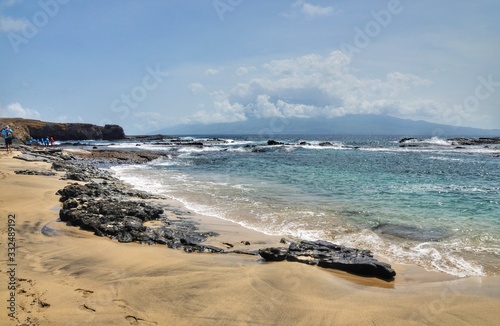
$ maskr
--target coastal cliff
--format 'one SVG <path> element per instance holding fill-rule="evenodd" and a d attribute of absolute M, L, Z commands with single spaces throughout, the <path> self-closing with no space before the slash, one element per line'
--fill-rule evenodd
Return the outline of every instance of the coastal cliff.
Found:
<path fill-rule="evenodd" d="M 53 137 L 57 140 L 87 140 L 91 139 L 106 140 L 117 140 L 126 138 L 123 128 L 118 125 L 110 125 L 100 126 L 84 123 L 60 123 L 46 122 L 37 120 L 17 118 L 0 118 L 0 126 L 2 127 L 7 124 L 13 129 L 15 138 L 22 142 L 26 142 L 32 138 Z"/>

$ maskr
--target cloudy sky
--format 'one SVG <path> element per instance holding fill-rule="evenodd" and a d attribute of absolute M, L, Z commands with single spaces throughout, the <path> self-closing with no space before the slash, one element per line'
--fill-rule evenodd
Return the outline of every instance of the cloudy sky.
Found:
<path fill-rule="evenodd" d="M 424 0 L 336 0 L 105 0 L 0 0 L 0 116 L 32 118 L 62 122 L 115 123 L 123 126 L 127 134 L 138 134 L 181 123 L 207 123 L 240 121 L 257 117 L 334 117 L 352 113 L 374 113 L 455 125 L 500 129 L 500 1 Z"/>

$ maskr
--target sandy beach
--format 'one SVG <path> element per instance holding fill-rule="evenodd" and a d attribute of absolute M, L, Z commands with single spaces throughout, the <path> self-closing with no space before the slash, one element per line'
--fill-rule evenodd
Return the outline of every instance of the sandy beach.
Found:
<path fill-rule="evenodd" d="M 393 282 L 361 277 L 291 262 L 267 263 L 256 256 L 228 254 L 189 254 L 158 245 L 150 246 L 133 243 L 124 244 L 57 222 L 60 203 L 56 191 L 69 183 L 60 179 L 61 173 L 55 176 L 17 175 L 14 170 L 50 170 L 50 164 L 27 162 L 11 158 L 19 152 L 8 154 L 2 150 L 0 154 L 0 294 L 0 325 L 498 325 L 500 321 L 500 277 L 481 277 L 457 278 L 444 274 L 428 272 L 413 266 L 392 265 L 398 274 Z M 224 242 L 234 243 L 243 248 L 279 246 L 279 238 L 267 236 L 215 218 L 194 216 L 202 224 L 200 228 L 220 232 L 220 237 L 210 239 L 209 243 L 220 246 Z M 17 285 L 15 292 L 8 289 L 13 276 Z M 15 234 L 8 235 L 8 226 L 15 230 Z M 11 242 L 15 242 L 15 250 L 8 249 Z M 252 244 L 246 247 L 241 241 L 248 241 Z M 169 205 L 180 205 L 170 200 Z"/>

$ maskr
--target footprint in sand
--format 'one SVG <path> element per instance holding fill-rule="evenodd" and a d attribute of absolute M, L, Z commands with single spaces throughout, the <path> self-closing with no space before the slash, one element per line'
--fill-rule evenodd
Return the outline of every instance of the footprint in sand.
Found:
<path fill-rule="evenodd" d="M 79 308 L 81 310 L 82 310 L 95 313 L 96 311 L 96 309 L 92 308 L 86 304 L 82 304 L 84 305 L 80 305 Z"/>
<path fill-rule="evenodd" d="M 155 322 L 148 321 L 131 315 L 127 315 L 125 318 L 130 324 L 131 325 L 157 325 L 157 323 Z"/>
<path fill-rule="evenodd" d="M 82 294 L 84 298 L 90 297 L 89 296 L 93 293 L 95 292 L 91 290 L 81 289 L 83 288 L 78 288 L 74 290 L 77 292 L 83 293 Z"/>
<path fill-rule="evenodd" d="M 127 308 L 127 303 L 123 300 L 115 299 L 111 301 L 119 307 L 122 308 Z"/>
<path fill-rule="evenodd" d="M 126 315 L 125 318 L 130 324 L 131 325 L 157 325 L 158 323 L 153 321 L 149 321 L 142 318 L 137 317 L 133 315 Z M 119 307 L 125 310 L 134 310 L 129 307 L 127 302 L 123 300 L 117 299 L 115 299 L 111 301 Z"/>

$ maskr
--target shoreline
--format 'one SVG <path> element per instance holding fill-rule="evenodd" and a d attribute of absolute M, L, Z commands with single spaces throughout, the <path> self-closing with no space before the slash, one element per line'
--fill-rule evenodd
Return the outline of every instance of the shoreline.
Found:
<path fill-rule="evenodd" d="M 16 239 L 19 244 L 16 254 L 18 287 L 15 297 L 19 321 L 11 320 L 12 325 L 30 322 L 35 325 L 72 323 L 76 324 L 89 323 L 117 325 L 142 324 L 181 324 L 200 325 L 208 323 L 227 324 L 360 324 L 373 323 L 466 325 L 471 324 L 493 325 L 500 315 L 496 310 L 500 302 L 500 277 L 481 277 L 457 278 L 424 270 L 413 266 L 393 265 L 398 273 L 394 282 L 389 283 L 378 279 L 360 277 L 345 273 L 302 264 L 264 262 L 257 256 L 186 253 L 161 246 L 146 246 L 135 243 L 120 243 L 105 237 L 97 237 L 90 232 L 56 222 L 60 205 L 56 191 L 64 187 L 69 181 L 60 180 L 60 171 L 54 176 L 16 175 L 13 171 L 21 169 L 50 170 L 49 163 L 17 161 L 2 151 L 0 159 L 2 186 L 0 192 L 2 224 L 1 230 L 2 284 L 8 285 L 6 216 L 16 214 Z M 210 217 L 193 214 L 192 218 L 200 221 L 199 229 L 219 232 L 220 236 L 207 241 L 235 243 L 245 241 L 262 246 L 261 242 L 274 246 L 280 239 L 247 229 L 238 224 Z M 59 231 L 46 236 L 40 231 L 47 223 L 50 229 Z M 181 209 L 180 203 L 168 198 L 165 204 Z M 2 290 L 0 300 L 8 300 L 9 292 Z M 5 307 L 1 312 L 3 320 L 8 313 Z M 250 248 L 240 243 L 240 248 Z"/>

